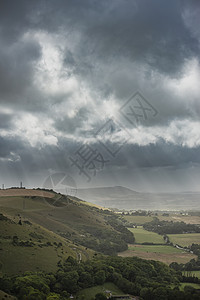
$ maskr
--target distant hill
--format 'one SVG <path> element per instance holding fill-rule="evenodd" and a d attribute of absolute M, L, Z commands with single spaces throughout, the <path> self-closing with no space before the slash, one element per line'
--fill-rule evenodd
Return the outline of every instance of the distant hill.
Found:
<path fill-rule="evenodd" d="M 107 198 L 112 197 L 118 197 L 122 195 L 127 196 L 138 194 L 138 192 L 122 186 L 115 186 L 113 187 L 104 187 L 88 188 L 78 189 L 78 195 L 77 193 L 78 198 L 81 194 L 81 197 L 79 198 L 83 199 L 86 197 L 90 196 L 91 197 L 103 197 Z M 84 198 L 80 198 L 83 197 L 84 195 Z"/>
<path fill-rule="evenodd" d="M 118 186 L 113 187 L 102 187 L 82 189 L 78 189 L 77 194 L 78 197 L 104 207 L 122 209 L 128 209 L 136 210 L 140 209 L 149 210 L 200 210 L 200 193 L 196 192 L 174 193 L 149 193 L 137 192 L 133 190 L 124 187 Z"/>

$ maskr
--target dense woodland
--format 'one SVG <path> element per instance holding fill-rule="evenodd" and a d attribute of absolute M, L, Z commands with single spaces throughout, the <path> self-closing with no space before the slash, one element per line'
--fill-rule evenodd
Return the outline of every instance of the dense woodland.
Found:
<path fill-rule="evenodd" d="M 160 221 L 156 216 L 152 221 L 144 224 L 143 226 L 146 230 L 155 232 L 162 235 L 169 234 L 173 234 L 192 233 L 200 233 L 200 226 L 192 224 L 187 224 L 183 222 L 164 221 Z"/>
<path fill-rule="evenodd" d="M 89 248 L 107 255 L 114 255 L 120 252 L 124 251 L 128 249 L 127 243 L 134 243 L 135 239 L 133 233 L 128 230 L 124 225 L 122 221 L 119 217 L 110 211 L 104 210 L 100 210 L 94 207 L 89 207 L 90 210 L 96 212 L 100 212 L 106 222 L 107 227 L 103 226 L 81 224 L 79 231 L 83 233 L 82 235 L 70 235 L 70 237 L 68 233 L 62 233 L 61 235 L 66 238 L 68 238 L 74 242 L 83 246 Z"/>
<path fill-rule="evenodd" d="M 200 296 L 199 291 L 191 288 L 185 288 L 185 291 L 179 291 L 179 283 L 184 279 L 180 272 L 160 262 L 152 261 L 148 261 L 134 257 L 134 258 L 110 257 L 101 257 L 85 262 L 79 263 L 70 256 L 63 264 L 58 264 L 59 269 L 55 274 L 51 273 L 47 274 L 41 272 L 37 273 L 31 273 L 27 272 L 23 275 L 9 277 L 5 276 L 0 279 L 0 289 L 17 296 L 21 300 L 30 299 L 36 299 L 40 300 L 47 299 L 60 299 L 64 300 L 69 298 L 70 294 L 74 294 L 80 290 L 89 287 L 102 284 L 106 282 L 111 282 L 118 286 L 123 292 L 131 294 L 141 296 L 142 299 L 152 300 L 177 299 L 199 299 Z"/>

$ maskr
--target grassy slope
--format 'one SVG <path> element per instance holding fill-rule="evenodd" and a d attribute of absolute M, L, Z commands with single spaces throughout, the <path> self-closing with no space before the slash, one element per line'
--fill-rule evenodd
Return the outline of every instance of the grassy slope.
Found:
<path fill-rule="evenodd" d="M 192 244 L 192 243 L 199 244 L 200 242 L 200 233 L 188 233 L 186 234 L 168 234 L 169 238 L 172 243 L 177 244 L 184 247 L 184 246 L 188 246 Z"/>
<path fill-rule="evenodd" d="M 156 244 L 164 244 L 164 240 L 162 236 L 156 233 L 152 232 L 150 232 L 146 230 L 141 227 L 136 227 L 138 228 L 129 228 L 130 231 L 133 232 L 133 233 L 135 237 L 135 242 L 140 244 L 141 243 L 147 242 Z"/>
<path fill-rule="evenodd" d="M 112 228 L 108 225 L 107 225 L 99 210 L 92 206 L 87 205 L 83 202 L 74 200 L 69 203 L 60 204 L 59 201 L 55 203 L 59 206 L 52 206 L 54 200 L 45 199 L 38 197 L 33 198 L 15 197 L 1 197 L 0 200 L 1 211 L 4 213 L 15 216 L 19 214 L 25 219 L 27 218 L 36 223 L 54 232 L 76 234 L 80 236 L 80 231 L 84 234 L 83 226 L 94 226 L 108 228 Z"/>
<path fill-rule="evenodd" d="M 18 197 L 14 200 L 10 199 L 11 204 L 3 202 L 1 209 L 4 213 L 13 214 L 20 214 L 23 218 L 27 218 L 32 221 L 77 243 L 86 245 L 90 245 L 86 240 L 95 238 L 98 242 L 99 235 L 94 236 L 96 231 L 98 231 L 107 236 L 107 240 L 113 233 L 116 237 L 122 234 L 118 232 L 107 222 L 107 213 L 112 214 L 112 213 L 88 204 L 85 202 L 75 198 L 64 197 L 55 202 L 56 197 L 62 197 L 59 195 L 55 195 L 54 199 L 43 199 L 38 197 L 34 198 L 28 198 Z M 12 209 L 14 205 L 16 209 Z M 24 205 L 26 209 L 22 209 Z M 0 199 L 0 206 L 1 204 L 1 197 Z"/>
<path fill-rule="evenodd" d="M 79 246 L 78 242 L 82 241 L 91 236 L 88 232 L 90 228 L 95 230 L 108 231 L 118 234 L 107 222 L 106 218 L 107 216 L 106 211 L 86 203 L 76 198 L 61 197 L 61 195 L 55 194 L 53 198 L 45 198 L 34 196 L 34 190 L 31 196 L 6 196 L 0 197 L 0 212 L 12 219 L 15 224 L 8 224 L 1 220 L 0 235 L 0 248 L 4 249 L 0 251 L 0 260 L 2 264 L 2 272 L 17 273 L 27 270 L 39 270 L 54 271 L 58 261 L 64 259 L 69 255 L 77 257 L 81 256 L 83 260 L 92 257 L 94 252 L 84 247 Z M 31 247 L 12 246 L 12 239 L 14 235 L 18 236 L 20 240 L 27 241 L 31 238 L 29 235 L 32 231 L 45 237 L 39 243 L 37 239 L 32 238 L 35 245 Z M 57 247 L 53 242 L 62 242 L 63 246 L 62 249 Z M 24 224 L 24 220 L 29 220 L 33 225 Z M 40 246 L 49 242 L 54 246 Z M 22 226 L 18 225 L 19 219 L 22 219 Z M 26 263 L 22 263 L 24 258 Z"/>
<path fill-rule="evenodd" d="M 55 271 L 57 267 L 57 263 L 59 260 L 63 261 L 70 255 L 76 258 L 80 252 L 82 255 L 82 259 L 86 259 L 85 250 L 83 247 L 73 245 L 71 242 L 48 230 L 36 224 L 27 224 L 19 225 L 17 217 L 16 216 L 13 223 L 6 221 L 0 221 L 0 260 L 1 272 L 9 274 L 23 273 L 25 271 L 37 271 L 41 270 L 50 271 Z M 13 236 L 17 236 L 19 241 L 27 242 L 28 241 L 33 243 L 32 247 L 13 245 Z M 57 247 L 56 243 L 62 243 L 62 246 Z M 46 244 L 50 242 L 50 246 Z M 89 256 L 90 251 L 88 251 Z"/>

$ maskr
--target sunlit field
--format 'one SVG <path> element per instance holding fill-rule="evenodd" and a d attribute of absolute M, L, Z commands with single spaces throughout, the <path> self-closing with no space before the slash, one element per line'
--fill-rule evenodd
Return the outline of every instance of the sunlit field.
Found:
<path fill-rule="evenodd" d="M 130 231 L 133 232 L 133 233 L 135 237 L 135 242 L 140 244 L 145 242 L 157 244 L 164 244 L 164 241 L 163 236 L 160 235 L 156 233 L 152 232 L 146 230 L 141 227 L 136 227 L 138 228 L 129 228 Z"/>
<path fill-rule="evenodd" d="M 200 244 L 200 233 L 187 233 L 185 234 L 170 234 L 168 235 L 170 240 L 173 244 L 177 244 L 181 246 L 186 247 L 192 245 L 193 243 L 196 244 Z"/>

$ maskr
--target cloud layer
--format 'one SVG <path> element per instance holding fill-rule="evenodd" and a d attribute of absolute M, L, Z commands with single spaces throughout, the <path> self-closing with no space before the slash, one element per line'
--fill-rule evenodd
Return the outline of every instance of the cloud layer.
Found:
<path fill-rule="evenodd" d="M 48 174 L 48 170 L 72 172 L 69 159 L 82 144 L 87 143 L 100 152 L 105 150 L 100 143 L 122 146 L 116 158 L 110 157 L 108 166 L 100 172 L 109 178 L 109 174 L 125 178 L 121 170 L 127 170 L 127 175 L 132 165 L 132 175 L 137 167 L 138 174 L 144 168 L 152 169 L 152 177 L 156 168 L 168 168 L 184 169 L 184 174 L 193 166 L 199 170 L 200 134 L 200 73 L 199 48 L 200 44 L 199 17 L 200 6 L 198 1 L 160 1 L 156 0 L 114 1 L 61 1 L 37 1 L 29 2 L 22 0 L 16 2 L 10 1 L 1 1 L 0 6 L 0 133 L 0 151 L 1 181 L 11 183 L 15 180 L 25 179 L 29 185 L 33 181 L 42 186 L 44 174 Z M 133 123 L 121 113 L 122 108 L 138 90 L 145 100 L 136 99 L 127 106 Z M 104 126 L 110 118 L 118 125 L 111 127 L 106 133 Z M 94 134 L 103 127 L 104 133 L 99 140 Z M 190 187 L 196 189 L 198 178 L 194 178 Z M 180 172 L 176 182 L 182 181 Z M 101 179 L 94 184 L 104 184 Z M 140 109 L 146 104 L 146 111 Z M 131 186 L 130 176 L 127 184 Z M 105 179 L 105 184 L 109 184 L 109 180 Z M 80 175 L 77 180 L 81 182 Z M 156 111 L 155 117 L 152 110 Z"/>

